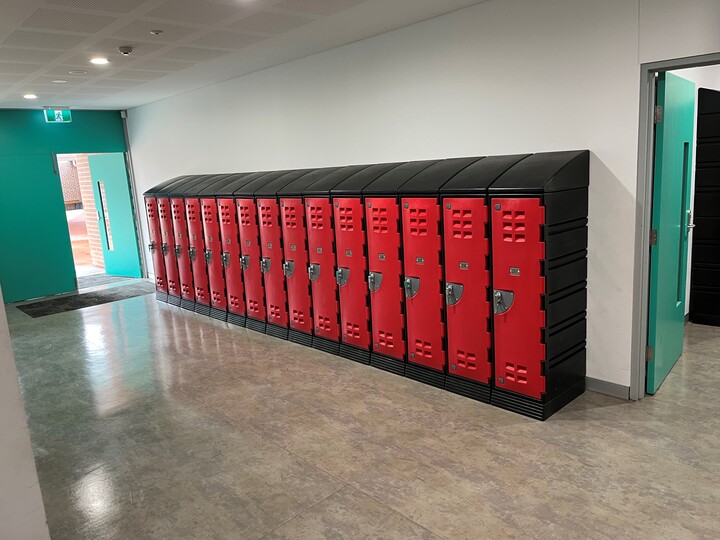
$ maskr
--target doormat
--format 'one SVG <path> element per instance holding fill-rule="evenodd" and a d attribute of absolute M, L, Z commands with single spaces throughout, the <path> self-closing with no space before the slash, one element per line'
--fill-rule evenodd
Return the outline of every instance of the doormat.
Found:
<path fill-rule="evenodd" d="M 33 318 L 43 317 L 126 299 L 155 293 L 155 286 L 151 283 L 144 281 L 125 286 L 120 286 L 100 291 L 96 291 L 88 293 L 55 298 L 16 306 L 22 311 Z"/>
<path fill-rule="evenodd" d="M 78 276 L 77 281 L 78 289 L 82 289 L 118 282 L 131 280 L 135 278 L 108 275 L 101 273 L 100 274 L 96 274 L 84 276 Z"/>

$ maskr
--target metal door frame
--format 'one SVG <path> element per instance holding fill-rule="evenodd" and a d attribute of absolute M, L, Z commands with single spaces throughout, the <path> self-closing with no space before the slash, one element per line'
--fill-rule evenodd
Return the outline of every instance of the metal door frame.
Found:
<path fill-rule="evenodd" d="M 633 329 L 632 334 L 630 399 L 639 400 L 645 396 L 646 363 L 645 359 L 648 333 L 650 269 L 650 237 L 653 193 L 654 187 L 653 168 L 655 137 L 654 139 L 655 73 L 680 69 L 720 64 L 720 53 L 709 54 L 641 64 L 640 83 L 640 106 L 635 228 L 635 246 L 633 305 Z"/>

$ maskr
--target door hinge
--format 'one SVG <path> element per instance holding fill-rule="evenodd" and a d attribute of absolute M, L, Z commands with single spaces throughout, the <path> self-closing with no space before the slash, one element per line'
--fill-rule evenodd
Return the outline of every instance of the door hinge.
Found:
<path fill-rule="evenodd" d="M 663 107 L 659 105 L 655 107 L 654 112 L 654 123 L 657 124 L 662 122 L 663 120 Z"/>
<path fill-rule="evenodd" d="M 654 358 L 654 347 L 652 346 L 647 346 L 646 351 L 646 362 L 651 362 Z"/>
<path fill-rule="evenodd" d="M 656 246 L 658 242 L 658 233 L 657 229 L 651 229 L 650 234 L 650 246 Z"/>

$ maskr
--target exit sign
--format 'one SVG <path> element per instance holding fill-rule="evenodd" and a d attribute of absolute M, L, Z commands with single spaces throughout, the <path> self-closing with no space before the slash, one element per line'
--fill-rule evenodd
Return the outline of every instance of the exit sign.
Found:
<path fill-rule="evenodd" d="M 68 123 L 72 122 L 71 110 L 67 109 L 44 109 L 45 119 L 46 123 Z"/>

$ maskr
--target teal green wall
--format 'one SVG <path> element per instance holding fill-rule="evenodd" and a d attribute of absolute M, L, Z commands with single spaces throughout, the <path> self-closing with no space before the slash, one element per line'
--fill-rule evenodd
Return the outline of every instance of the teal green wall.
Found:
<path fill-rule="evenodd" d="M 126 152 L 126 147 L 122 120 L 119 111 L 72 111 L 72 124 L 46 124 L 42 110 L 0 110 L 0 254 L 0 281 L 5 303 L 75 290 L 75 274 L 60 181 L 53 169 L 52 154 L 77 153 Z"/>

